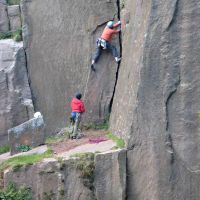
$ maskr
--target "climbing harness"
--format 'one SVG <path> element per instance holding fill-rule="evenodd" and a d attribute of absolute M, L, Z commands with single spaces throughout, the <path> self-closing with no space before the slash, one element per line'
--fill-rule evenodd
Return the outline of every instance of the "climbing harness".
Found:
<path fill-rule="evenodd" d="M 103 49 L 107 49 L 107 45 L 105 40 L 101 38 L 98 38 L 97 41 L 97 45 L 98 47 L 102 47 Z"/>

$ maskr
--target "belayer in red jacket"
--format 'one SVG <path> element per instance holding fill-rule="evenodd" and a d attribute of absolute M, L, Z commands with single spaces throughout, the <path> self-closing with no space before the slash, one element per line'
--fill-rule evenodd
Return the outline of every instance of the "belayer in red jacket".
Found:
<path fill-rule="evenodd" d="M 120 30 L 116 30 L 117 27 L 120 26 L 121 22 L 119 21 L 115 25 L 113 21 L 109 21 L 106 26 L 100 38 L 97 39 L 97 44 L 95 53 L 92 60 L 91 68 L 94 72 L 95 70 L 95 69 L 94 65 L 97 61 L 99 58 L 101 54 L 102 50 L 107 49 L 110 51 L 115 59 L 116 62 L 118 63 L 121 59 L 119 55 L 115 46 L 114 46 L 110 43 L 112 39 L 113 34 L 116 34 L 120 32 Z"/>
<path fill-rule="evenodd" d="M 73 126 L 72 137 L 72 139 L 80 138 L 80 136 L 78 134 L 78 129 L 80 122 L 81 118 L 81 114 L 85 112 L 85 107 L 83 101 L 81 100 L 82 96 L 81 93 L 77 93 L 73 99 L 72 98 L 71 105 L 71 112 L 72 110 L 71 115 L 71 122 Z"/>

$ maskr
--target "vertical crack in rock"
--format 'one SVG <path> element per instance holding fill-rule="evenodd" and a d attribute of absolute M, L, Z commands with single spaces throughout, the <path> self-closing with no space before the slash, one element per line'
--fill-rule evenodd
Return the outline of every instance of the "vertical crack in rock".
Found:
<path fill-rule="evenodd" d="M 173 7 L 173 11 L 171 17 L 171 19 L 170 19 L 168 24 L 166 28 L 166 31 L 168 31 L 174 22 L 176 17 L 176 12 L 177 14 L 179 0 L 174 0 L 174 2 L 172 3 L 174 3 Z"/>
<path fill-rule="evenodd" d="M 170 92 L 167 98 L 165 103 L 166 109 L 166 133 L 167 133 L 166 137 L 166 141 L 165 143 L 167 147 L 167 151 L 171 154 L 171 164 L 175 163 L 174 162 L 174 150 L 172 137 L 169 131 L 169 103 L 173 96 L 177 91 L 178 87 L 179 86 L 181 81 L 180 76 L 180 71 L 177 79 L 178 80 L 174 83 L 174 87 L 173 88 Z"/>
<path fill-rule="evenodd" d="M 25 107 L 26 111 L 27 118 L 29 118 L 29 111 L 27 106 Z"/>
<path fill-rule="evenodd" d="M 7 90 L 9 91 L 10 90 L 9 85 L 9 80 L 7 72 L 5 72 L 6 84 Z"/>
<path fill-rule="evenodd" d="M 117 69 L 115 83 L 113 91 L 113 93 L 110 103 L 109 108 L 109 112 L 111 113 L 113 102 L 116 89 L 118 79 L 119 73 L 119 71 L 121 60 L 118 64 Z M 119 21 L 120 19 L 120 0 L 117 0 L 116 5 L 117 3 L 117 15 Z M 120 57 L 122 57 L 122 41 L 121 32 L 119 33 L 119 37 L 120 53 Z"/>
<path fill-rule="evenodd" d="M 168 110 L 169 103 L 172 97 L 176 92 L 179 85 L 180 85 L 180 80 L 181 82 L 180 78 L 180 74 L 179 74 L 177 82 L 174 84 L 174 87 L 170 92 L 166 100 L 165 107 L 166 105 L 166 130 L 168 133 L 169 127 L 169 108 Z"/>
<path fill-rule="evenodd" d="M 8 30 L 11 31 L 11 25 L 9 16 L 8 11 L 8 3 L 6 6 L 6 13 L 8 21 Z"/>
<path fill-rule="evenodd" d="M 29 86 L 31 94 L 33 105 L 33 109 L 35 113 L 35 107 L 36 103 L 35 105 L 35 99 L 31 85 L 31 80 L 28 67 L 28 60 L 26 51 L 24 48 L 25 60 L 25 65 L 27 76 Z"/>

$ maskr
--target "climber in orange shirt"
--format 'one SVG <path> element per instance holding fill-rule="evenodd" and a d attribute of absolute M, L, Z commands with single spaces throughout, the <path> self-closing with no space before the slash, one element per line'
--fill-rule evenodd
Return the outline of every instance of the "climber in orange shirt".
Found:
<path fill-rule="evenodd" d="M 115 46 L 111 45 L 110 40 L 111 42 L 113 34 L 116 34 L 120 32 L 120 30 L 116 30 L 117 27 L 120 26 L 121 22 L 119 20 L 115 25 L 113 21 L 109 21 L 106 26 L 100 38 L 99 39 L 98 37 L 96 50 L 94 56 L 92 60 L 91 68 L 94 72 L 95 70 L 95 69 L 94 65 L 97 61 L 99 58 L 101 54 L 102 50 L 106 49 L 110 50 L 112 54 L 115 59 L 115 60 L 117 63 L 122 59 L 119 56 L 119 55 Z"/>

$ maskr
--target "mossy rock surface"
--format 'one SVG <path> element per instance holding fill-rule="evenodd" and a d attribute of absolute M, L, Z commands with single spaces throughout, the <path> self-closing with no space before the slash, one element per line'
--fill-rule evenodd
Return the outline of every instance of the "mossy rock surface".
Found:
<path fill-rule="evenodd" d="M 7 4 L 10 5 L 19 5 L 21 1 L 22 0 L 7 0 Z"/>

